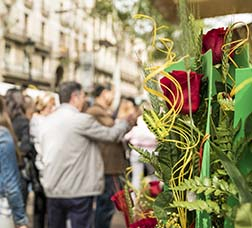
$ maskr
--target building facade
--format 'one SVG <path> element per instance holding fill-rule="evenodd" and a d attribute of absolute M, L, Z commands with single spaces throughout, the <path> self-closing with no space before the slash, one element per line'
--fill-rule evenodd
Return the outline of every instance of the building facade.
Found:
<path fill-rule="evenodd" d="M 75 80 L 81 83 L 87 91 L 91 91 L 95 84 L 103 84 L 108 82 L 115 84 L 118 90 L 121 95 L 134 96 L 138 95 L 141 89 L 141 74 L 139 70 L 138 61 L 136 57 L 136 42 L 131 39 L 124 39 L 119 45 L 114 32 L 114 23 L 110 15 L 104 21 L 98 18 L 90 15 L 92 5 L 87 5 L 91 1 L 79 0 L 11 0 L 1 0 L 0 15 L 1 19 L 0 30 L 0 76 L 2 81 L 16 84 L 25 85 L 31 84 L 41 89 L 51 90 L 55 90 L 62 80 Z"/>

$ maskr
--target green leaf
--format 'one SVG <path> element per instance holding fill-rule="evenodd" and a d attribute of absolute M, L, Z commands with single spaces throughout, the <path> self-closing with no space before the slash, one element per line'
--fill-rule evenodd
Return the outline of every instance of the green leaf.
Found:
<path fill-rule="evenodd" d="M 228 158 L 226 154 L 221 151 L 218 147 L 213 144 L 212 145 L 213 147 L 220 160 L 231 179 L 237 188 L 239 195 L 240 204 L 241 203 L 252 202 L 252 196 L 250 192 L 248 190 L 249 188 L 247 183 L 244 177 L 239 170 L 232 161 Z"/>
<path fill-rule="evenodd" d="M 206 195 L 208 195 L 214 192 L 216 190 L 212 188 L 208 188 L 204 193 Z"/>
<path fill-rule="evenodd" d="M 236 215 L 235 224 L 235 228 L 251 228 L 252 226 L 252 203 L 244 203 L 246 204 L 242 204 L 240 208 L 238 210 Z"/>
<path fill-rule="evenodd" d="M 173 200 L 172 193 L 169 191 L 163 191 L 165 192 L 161 192 L 157 197 L 153 205 L 153 208 L 155 216 L 160 220 L 164 220 L 163 221 L 167 219 L 167 213 L 175 211 L 174 209 L 169 207 L 169 205 L 172 201 Z"/>
<path fill-rule="evenodd" d="M 214 193 L 215 196 L 219 196 L 222 192 L 223 191 L 218 190 L 217 189 Z"/>
<path fill-rule="evenodd" d="M 211 185 L 211 179 L 206 177 L 206 178 L 203 179 L 203 185 L 206 187 L 210 187 Z"/>
<path fill-rule="evenodd" d="M 238 123 L 234 129 L 233 136 L 234 137 L 237 135 L 241 128 L 242 123 L 241 118 Z"/>
<path fill-rule="evenodd" d="M 246 117 L 244 129 L 245 135 L 246 138 L 249 139 L 247 138 L 252 138 L 252 114 L 251 112 L 247 118 Z"/>

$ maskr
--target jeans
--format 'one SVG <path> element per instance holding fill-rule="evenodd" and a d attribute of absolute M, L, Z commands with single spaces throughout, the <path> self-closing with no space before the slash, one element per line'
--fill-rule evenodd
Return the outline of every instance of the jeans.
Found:
<path fill-rule="evenodd" d="M 67 219 L 70 220 L 71 226 L 71 228 L 92 228 L 92 213 L 93 197 L 83 197 L 79 198 L 49 198 L 47 199 L 48 215 L 48 228 L 66 228 L 66 223 Z"/>
<path fill-rule="evenodd" d="M 97 197 L 96 203 L 95 224 L 95 228 L 110 228 L 112 218 L 115 212 L 115 208 L 114 204 L 111 200 L 111 196 L 115 194 L 115 192 L 121 189 L 121 185 L 122 185 L 118 175 L 105 175 L 105 188 L 103 194 Z"/>

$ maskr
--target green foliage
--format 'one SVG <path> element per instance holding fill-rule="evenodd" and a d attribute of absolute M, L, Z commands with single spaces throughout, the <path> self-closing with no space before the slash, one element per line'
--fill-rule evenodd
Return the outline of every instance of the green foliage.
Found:
<path fill-rule="evenodd" d="M 96 0 L 96 2 L 95 6 L 92 11 L 91 14 L 93 16 L 99 17 L 101 18 L 105 18 L 109 15 L 112 14 L 113 10 L 113 8 L 112 1 L 110 0 L 105 0 L 107 1 L 101 0 Z"/>
<path fill-rule="evenodd" d="M 250 113 L 250 115 L 246 118 L 245 122 L 245 126 L 243 127 L 245 127 L 244 131 L 246 139 L 248 140 L 252 140 L 252 113 Z"/>
<path fill-rule="evenodd" d="M 157 115 L 160 113 L 160 105 L 162 105 L 162 101 L 160 101 L 160 99 L 156 96 L 150 93 L 148 93 L 148 95 L 150 99 L 151 105 L 154 111 Z M 148 80 L 146 84 L 147 87 L 156 91 L 159 91 L 158 84 L 155 82 L 151 80 Z M 149 72 L 145 71 L 144 70 L 144 74 L 147 75 L 148 75 Z"/>
<path fill-rule="evenodd" d="M 229 183 L 227 182 L 223 179 L 219 179 L 215 176 L 213 176 L 212 180 L 211 178 L 205 177 L 201 179 L 201 178 L 197 176 L 193 179 L 185 179 L 185 181 L 178 186 L 177 186 L 171 189 L 182 191 L 191 191 L 196 193 L 199 194 L 203 193 L 206 196 L 212 195 L 216 196 L 225 195 L 231 195 L 236 196 L 237 192 L 237 191 L 233 183 Z"/>
<path fill-rule="evenodd" d="M 186 208 L 189 210 L 196 210 L 203 211 L 201 210 L 208 212 L 206 213 L 211 213 L 220 214 L 221 210 L 220 206 L 215 201 L 209 200 L 196 200 L 192 202 L 184 201 L 173 201 L 173 203 L 169 205 L 172 207 L 185 208 Z"/>
<path fill-rule="evenodd" d="M 229 70 L 229 65 L 228 60 L 229 62 L 228 54 L 230 53 L 231 45 L 228 45 L 224 46 L 222 61 L 221 69 L 222 71 L 222 80 L 225 85 L 226 83 L 227 77 Z M 225 42 L 226 44 L 231 42 L 232 40 L 232 33 L 233 32 L 229 31 L 226 37 Z"/>
<path fill-rule="evenodd" d="M 202 34 L 202 29 L 198 27 L 198 25 L 195 21 L 195 20 L 194 16 L 190 13 L 189 12 L 187 5 L 187 1 L 185 0 L 179 0 L 179 8 L 180 28 L 182 32 L 181 44 L 182 48 L 182 56 L 186 56 L 188 55 L 191 57 L 195 58 L 195 61 L 192 67 L 192 70 L 197 70 L 201 66 L 200 62 L 201 56 L 201 50 L 202 44 L 201 40 Z M 189 69 L 190 67 L 190 58 L 186 58 L 185 61 L 186 68 Z"/>
<path fill-rule="evenodd" d="M 207 112 L 207 105 L 208 87 L 208 80 L 202 80 L 201 85 L 200 92 L 200 96 L 201 102 L 198 111 L 194 114 L 193 115 L 194 122 L 197 123 L 197 128 L 202 132 L 204 132 L 206 128 Z"/>
<path fill-rule="evenodd" d="M 235 228 L 251 228 L 252 226 L 252 203 L 245 203 L 240 206 L 237 212 L 236 218 L 235 221 Z"/>
<path fill-rule="evenodd" d="M 143 113 L 143 119 L 147 125 L 150 131 L 151 131 L 156 135 L 157 139 L 161 140 L 168 136 L 166 135 L 168 134 L 163 124 L 159 119 L 158 115 L 152 110 L 147 110 L 145 109 Z"/>
<path fill-rule="evenodd" d="M 133 209 L 133 204 L 131 198 L 129 188 L 127 184 L 125 184 L 124 187 L 124 191 L 125 197 L 129 212 L 130 222 L 133 222 L 133 211 L 132 207 Z"/>
<path fill-rule="evenodd" d="M 139 148 L 130 145 L 130 147 L 138 152 L 141 156 L 140 160 L 145 163 L 147 163 L 151 164 L 154 168 L 157 176 L 166 183 L 168 183 L 170 179 L 171 175 L 171 170 L 175 163 L 179 160 L 180 156 L 174 145 L 170 143 L 164 142 L 159 142 L 156 149 L 155 148 L 155 152 L 150 153 L 149 151 Z"/>
<path fill-rule="evenodd" d="M 195 52 L 194 57 L 195 55 L 194 62 L 194 63 L 192 67 L 192 70 L 199 73 L 202 73 L 201 66 L 202 68 L 202 59 L 201 61 L 202 55 L 201 56 L 202 48 L 202 44 L 203 30 L 201 29 L 199 33 L 199 35 L 195 34 L 196 32 L 194 31 L 195 46 L 196 44 L 195 48 L 194 46 Z"/>
<path fill-rule="evenodd" d="M 148 163 L 152 165 L 155 170 L 157 175 L 160 177 L 162 176 L 160 165 L 158 160 L 157 155 L 153 154 L 155 153 L 150 153 L 149 151 L 139 148 L 135 147 L 132 145 L 130 145 L 131 149 L 133 149 L 138 152 L 141 156 L 140 160 L 145 163 Z"/>
<path fill-rule="evenodd" d="M 153 208 L 155 216 L 160 220 L 164 220 L 163 221 L 167 220 L 167 214 L 170 212 L 172 212 L 176 210 L 170 207 L 169 206 L 173 199 L 172 194 L 170 191 L 162 191 L 157 197 L 153 205 Z"/>
<path fill-rule="evenodd" d="M 245 178 L 246 178 L 246 181 L 249 187 L 248 191 L 251 192 L 252 192 L 252 171 L 248 173 Z"/>
<path fill-rule="evenodd" d="M 241 173 L 237 167 L 234 163 L 220 148 L 213 144 L 211 144 L 212 147 L 216 154 L 219 158 L 223 166 L 236 187 L 239 194 L 239 199 L 240 203 L 252 202 L 252 195 L 248 190 L 249 188 L 245 178 Z"/>
<path fill-rule="evenodd" d="M 159 142 L 157 147 L 156 149 L 158 156 L 157 154 L 157 159 L 160 165 L 161 176 L 165 183 L 168 183 L 170 179 L 171 175 L 171 171 L 174 166 L 178 161 L 180 157 L 181 156 L 179 151 L 175 146 L 174 144 L 166 142 Z"/>
<path fill-rule="evenodd" d="M 233 159 L 231 152 L 232 151 L 233 133 L 233 129 L 232 118 L 229 117 L 229 113 L 224 111 L 220 110 L 220 117 L 219 124 L 216 128 L 216 138 L 214 141 L 214 142 L 221 150 L 227 154 Z"/>

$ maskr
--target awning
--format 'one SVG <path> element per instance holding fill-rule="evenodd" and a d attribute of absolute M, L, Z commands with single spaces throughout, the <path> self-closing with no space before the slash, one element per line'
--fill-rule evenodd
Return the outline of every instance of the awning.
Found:
<path fill-rule="evenodd" d="M 231 14 L 246 13 L 252 13 L 252 0 L 188 0 L 188 5 L 195 17 L 196 18 L 206 18 Z M 164 17 L 168 21 L 171 23 L 178 23 L 177 9 L 178 7 L 178 0 L 152 0 L 153 5 L 157 8 Z"/>

